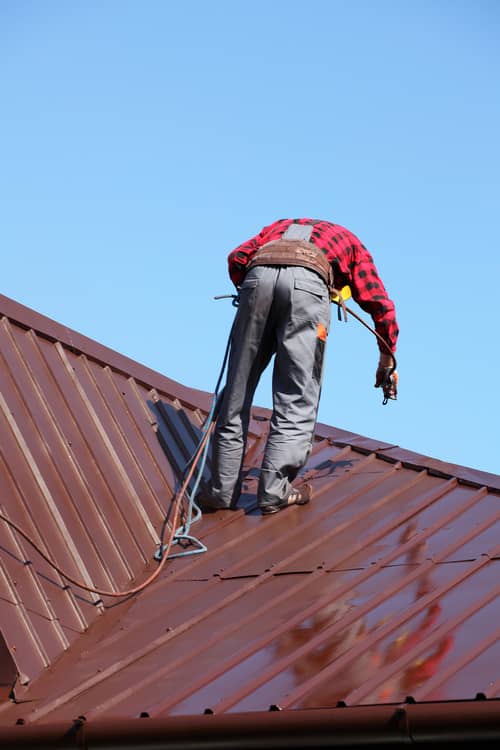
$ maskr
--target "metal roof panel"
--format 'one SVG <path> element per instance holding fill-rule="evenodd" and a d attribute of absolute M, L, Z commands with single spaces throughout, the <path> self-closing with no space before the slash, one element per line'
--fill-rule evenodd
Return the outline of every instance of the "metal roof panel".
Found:
<path fill-rule="evenodd" d="M 227 715 L 266 711 L 273 704 L 291 710 L 332 707 L 341 701 L 360 706 L 402 702 L 410 694 L 417 701 L 472 700 L 478 692 L 491 699 L 499 696 L 500 477 L 446 463 L 326 425 L 318 425 L 312 452 L 302 474 L 314 487 L 312 504 L 264 519 L 256 509 L 255 490 L 271 414 L 257 407 L 253 411 L 245 462 L 246 475 L 239 511 L 206 515 L 192 529 L 208 549 L 205 553 L 169 560 L 160 577 L 137 596 L 113 601 L 70 585 L 11 528 L 0 521 L 0 632 L 20 674 L 14 687 L 17 703 L 8 700 L 8 690 L 0 693 L 0 724 L 57 722 L 83 715 L 92 720 L 201 714 L 207 708 Z M 92 586 L 123 589 L 156 571 L 153 555 L 182 470 L 198 441 L 211 401 L 210 395 L 194 391 L 0 296 L 0 477 L 3 489 L 0 510 L 25 530 L 63 569 Z"/>

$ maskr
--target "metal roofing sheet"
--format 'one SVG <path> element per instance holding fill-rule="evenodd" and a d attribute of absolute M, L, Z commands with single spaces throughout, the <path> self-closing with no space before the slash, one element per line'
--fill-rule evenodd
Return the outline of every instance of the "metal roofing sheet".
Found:
<path fill-rule="evenodd" d="M 500 630 L 500 477 L 449 464 L 321 424 L 304 473 L 314 487 L 312 505 L 263 519 L 256 511 L 255 489 L 269 422 L 268 411 L 254 409 L 245 464 L 246 478 L 239 510 L 206 515 L 194 528 L 208 552 L 170 560 L 159 578 L 138 596 L 116 602 L 68 585 L 12 528 L 0 522 L 0 680 L 9 681 L 13 663 L 19 674 L 14 689 L 16 704 L 0 691 L 0 723 L 57 721 L 84 714 L 89 718 L 192 715 L 209 708 L 218 713 L 261 711 L 273 705 L 291 709 L 400 702 L 410 694 L 418 701 L 441 701 L 499 696 Z M 179 476 L 197 441 L 210 404 L 210 396 L 182 386 L 0 296 L 0 480 L 3 489 L 0 510 L 27 531 L 66 571 L 96 587 L 124 589 L 157 569 L 152 558 Z"/>

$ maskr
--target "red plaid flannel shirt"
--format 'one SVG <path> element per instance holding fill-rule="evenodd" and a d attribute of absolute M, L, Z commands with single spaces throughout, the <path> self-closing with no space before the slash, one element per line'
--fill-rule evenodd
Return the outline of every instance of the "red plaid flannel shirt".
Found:
<path fill-rule="evenodd" d="M 228 256 L 229 275 L 235 286 L 239 286 L 243 281 L 248 263 L 259 248 L 271 241 L 278 240 L 292 223 L 307 224 L 315 222 L 310 241 L 324 251 L 333 269 L 335 286 L 339 289 L 346 285 L 350 286 L 353 298 L 373 319 L 375 329 L 389 345 L 394 353 L 399 332 L 394 304 L 389 298 L 383 283 L 379 276 L 372 257 L 368 251 L 356 236 L 344 227 L 325 221 L 318 221 L 306 218 L 299 219 L 283 219 L 263 228 L 260 233 L 235 248 Z M 379 342 L 380 351 L 386 352 L 381 343 Z"/>

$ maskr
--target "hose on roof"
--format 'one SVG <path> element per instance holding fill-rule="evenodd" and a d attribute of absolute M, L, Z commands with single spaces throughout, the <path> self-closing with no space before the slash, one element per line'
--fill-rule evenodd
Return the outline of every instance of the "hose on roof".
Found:
<path fill-rule="evenodd" d="M 75 586 L 86 591 L 102 596 L 117 598 L 127 597 L 139 593 L 152 583 L 160 574 L 163 569 L 168 558 L 168 552 L 172 546 L 180 513 L 182 499 L 196 467 L 199 459 L 210 437 L 214 425 L 214 421 L 208 427 L 204 434 L 192 459 L 191 465 L 179 490 L 173 500 L 173 515 L 171 529 L 165 547 L 167 554 L 163 555 L 155 572 L 139 585 L 120 592 L 101 589 L 91 586 L 80 580 L 74 578 L 67 573 L 48 555 L 38 545 L 19 525 L 0 512 L 0 518 L 12 528 L 33 547 L 44 560 L 63 578 Z"/>
<path fill-rule="evenodd" d="M 175 533 L 170 544 L 163 544 L 164 533 L 168 523 L 171 510 L 166 514 L 160 534 L 159 548 L 155 554 L 155 559 L 160 561 L 166 553 L 170 558 L 191 555 L 206 551 L 206 547 L 197 539 L 190 535 L 190 525 L 202 517 L 201 509 L 194 502 L 203 473 L 208 453 L 208 439 L 204 443 L 203 451 L 200 455 L 197 447 L 192 457 L 187 461 L 183 473 L 183 477 L 194 460 L 195 454 L 198 474 L 190 493 L 185 492 L 188 502 L 187 512 L 182 520 L 182 524 Z M 202 441 L 206 430 L 212 430 L 217 417 L 224 389 L 219 393 L 222 380 L 228 361 L 236 318 L 234 318 L 227 341 L 225 352 L 214 391 L 211 407 L 202 431 Z M 186 541 L 196 549 L 169 555 L 170 546 L 182 541 Z M 213 299 L 232 298 L 232 305 L 238 308 L 239 300 L 239 294 L 217 296 Z M 193 508 L 196 513 L 193 519 Z"/>
<path fill-rule="evenodd" d="M 172 546 L 181 538 L 196 542 L 200 545 L 199 551 L 205 551 L 205 547 L 197 540 L 189 536 L 189 526 L 191 522 L 194 499 L 207 457 L 208 443 L 214 427 L 220 401 L 222 395 L 219 391 L 229 355 L 235 321 L 233 320 L 221 368 L 218 376 L 211 407 L 203 427 L 201 437 L 191 457 L 187 462 L 183 471 L 181 485 L 175 494 L 168 512 L 164 520 L 160 536 L 160 547 L 154 558 L 160 562 L 157 569 L 141 584 L 123 591 L 106 590 L 91 586 L 84 582 L 73 577 L 67 573 L 48 555 L 41 548 L 20 526 L 0 511 L 0 518 L 15 531 L 64 579 L 78 588 L 102 596 L 114 598 L 125 598 L 139 593 L 156 580 L 161 573 L 167 561 Z M 182 509 L 182 501 L 185 495 L 188 499 L 188 508 L 187 517 L 179 528 L 178 525 Z M 194 484 L 192 492 L 188 496 L 187 489 L 194 473 L 198 467 L 198 476 Z M 163 544 L 165 532 L 170 519 L 171 526 L 167 541 Z M 233 306 L 238 306 L 238 295 L 230 295 L 233 299 Z"/>
<path fill-rule="evenodd" d="M 169 552 L 177 537 L 184 535 L 187 539 L 189 530 L 185 522 L 179 529 L 177 526 L 181 513 L 183 496 L 187 496 L 189 501 L 188 512 L 188 519 L 190 520 L 194 498 L 203 469 L 207 454 L 208 443 L 214 427 L 217 413 L 217 406 L 220 401 L 219 389 L 228 359 L 235 321 L 233 321 L 215 390 L 212 406 L 204 426 L 201 438 L 192 456 L 188 461 L 184 470 L 182 483 L 179 489 L 175 494 L 168 514 L 165 518 L 162 529 L 160 549 L 155 558 L 160 561 L 157 569 L 145 580 L 137 586 L 121 591 L 106 590 L 91 586 L 84 582 L 73 577 L 67 573 L 48 555 L 39 546 L 20 526 L 0 511 L 0 518 L 15 531 L 64 579 L 78 588 L 102 596 L 114 598 L 122 598 L 134 595 L 142 591 L 157 579 L 169 558 Z M 392 356 L 393 360 L 392 373 L 396 368 L 396 360 L 392 351 L 386 341 L 358 315 L 347 307 L 340 296 L 338 301 L 333 300 L 344 313 L 348 312 L 377 337 Z M 200 460 L 199 475 L 190 496 L 187 495 L 187 489 Z M 170 531 L 166 543 L 163 545 L 163 535 L 168 522 L 172 514 Z M 222 295 L 214 299 L 219 299 L 227 297 L 232 298 L 234 307 L 238 305 L 238 295 Z"/>

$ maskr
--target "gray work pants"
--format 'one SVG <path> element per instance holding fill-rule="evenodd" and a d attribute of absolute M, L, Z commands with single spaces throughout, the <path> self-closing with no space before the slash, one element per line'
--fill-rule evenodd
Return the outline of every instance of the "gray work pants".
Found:
<path fill-rule="evenodd" d="M 260 507 L 284 500 L 291 491 L 291 482 L 305 463 L 310 452 L 321 390 L 325 344 L 330 322 L 330 304 L 327 286 L 315 272 L 307 268 L 291 266 L 256 266 L 248 272 L 240 291 L 240 300 L 233 332 L 226 384 L 214 433 L 212 459 L 213 463 L 211 495 L 222 503 L 235 505 L 241 490 L 241 475 L 252 400 L 261 375 L 275 353 L 272 384 L 273 410 L 258 488 L 258 501 Z"/>

